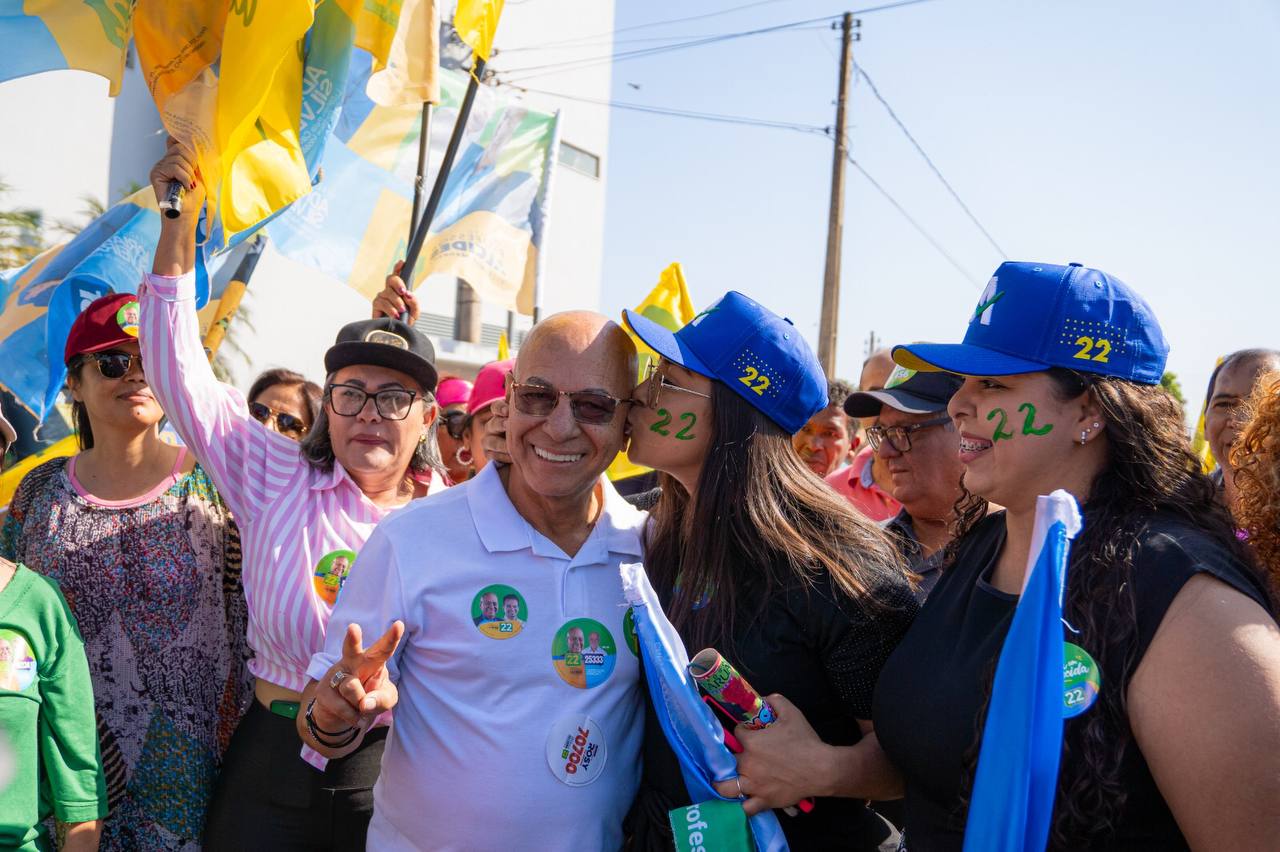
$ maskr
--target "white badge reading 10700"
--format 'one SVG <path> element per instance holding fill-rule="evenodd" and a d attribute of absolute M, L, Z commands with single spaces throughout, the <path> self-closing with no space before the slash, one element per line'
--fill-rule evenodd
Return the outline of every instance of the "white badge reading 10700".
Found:
<path fill-rule="evenodd" d="M 605 765 L 607 758 L 607 746 L 603 730 L 595 720 L 584 715 L 563 716 L 553 724 L 546 741 L 546 754 L 549 767 L 558 780 L 570 786 L 585 786 L 597 780 Z"/>

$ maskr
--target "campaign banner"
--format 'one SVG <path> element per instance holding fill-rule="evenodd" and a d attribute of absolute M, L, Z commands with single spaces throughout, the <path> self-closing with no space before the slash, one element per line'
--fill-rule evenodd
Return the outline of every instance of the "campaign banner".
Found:
<path fill-rule="evenodd" d="M 503 93 L 481 85 L 411 286 L 417 287 L 430 274 L 449 273 L 468 281 L 484 301 L 529 315 L 533 314 L 551 180 L 558 149 L 558 115 L 530 110 Z M 319 181 L 312 192 L 267 225 L 274 247 L 288 257 L 344 282 L 371 299 L 407 250 L 421 118 L 419 105 L 383 106 L 369 98 L 366 88 L 375 65 L 367 52 L 354 51 L 342 111 L 322 159 Z M 440 105 L 433 115 L 433 127 L 448 128 L 454 123 L 469 79 L 464 73 L 440 70 Z M 439 166 L 449 134 L 437 131 L 431 139 L 431 162 Z M 431 186 L 436 172 L 429 171 L 425 183 Z"/>

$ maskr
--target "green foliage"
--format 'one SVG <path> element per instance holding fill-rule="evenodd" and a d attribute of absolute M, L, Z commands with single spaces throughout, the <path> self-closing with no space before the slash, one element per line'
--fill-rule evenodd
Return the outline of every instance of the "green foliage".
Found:
<path fill-rule="evenodd" d="M 1186 400 L 1175 372 L 1167 371 L 1162 375 L 1160 385 L 1172 396 L 1180 403 L 1185 406 Z"/>
<path fill-rule="evenodd" d="M 41 212 L 34 210 L 9 210 L 0 208 L 0 270 L 24 265 L 44 249 L 44 243 L 41 233 L 43 218 Z M 0 198 L 11 191 L 11 187 L 0 178 Z"/>

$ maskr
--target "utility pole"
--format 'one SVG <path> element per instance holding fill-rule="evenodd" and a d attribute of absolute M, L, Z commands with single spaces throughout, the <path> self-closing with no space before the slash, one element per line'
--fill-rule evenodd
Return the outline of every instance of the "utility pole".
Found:
<path fill-rule="evenodd" d="M 844 215 L 845 168 L 847 157 L 847 97 L 851 82 L 851 47 L 854 25 L 852 13 L 846 11 L 841 22 L 842 36 L 841 64 L 839 81 L 828 233 L 818 347 L 819 360 L 828 377 L 834 377 L 836 364 L 842 238 Z"/>

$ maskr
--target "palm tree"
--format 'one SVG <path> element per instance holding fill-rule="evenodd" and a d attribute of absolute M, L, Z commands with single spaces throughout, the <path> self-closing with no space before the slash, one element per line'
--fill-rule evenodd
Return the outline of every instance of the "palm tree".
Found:
<path fill-rule="evenodd" d="M 8 210 L 0 209 L 0 269 L 17 267 L 26 263 L 38 254 L 44 247 L 41 231 L 43 220 L 42 214 L 36 210 Z M 0 197 L 12 191 L 12 187 L 0 178 Z"/>

